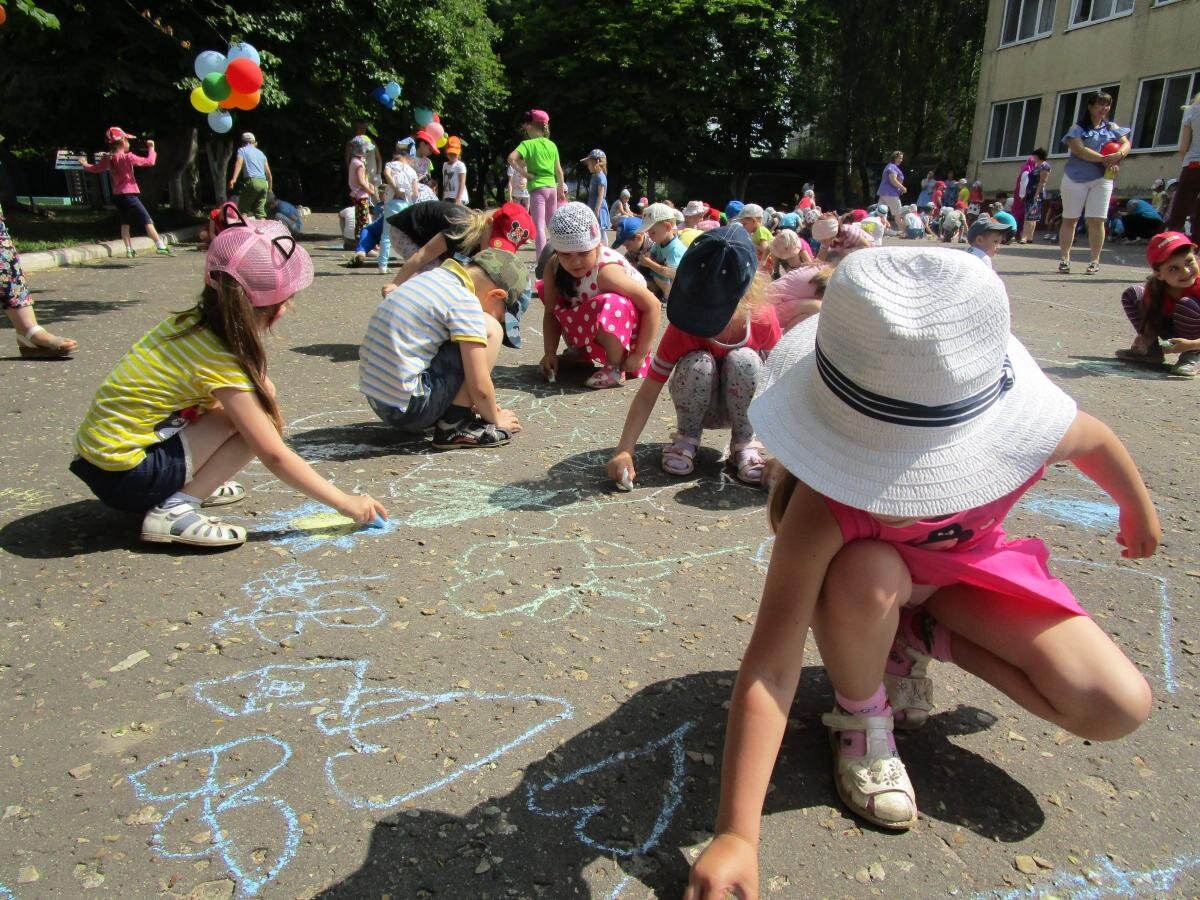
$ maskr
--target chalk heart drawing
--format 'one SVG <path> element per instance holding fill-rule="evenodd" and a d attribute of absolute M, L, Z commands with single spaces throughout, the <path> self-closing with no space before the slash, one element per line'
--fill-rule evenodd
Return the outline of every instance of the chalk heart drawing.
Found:
<path fill-rule="evenodd" d="M 256 533 L 272 534 L 271 542 L 287 548 L 297 555 L 314 550 L 331 548 L 350 549 L 363 540 L 372 540 L 395 531 L 398 523 L 389 519 L 380 528 L 361 525 L 318 502 L 308 502 L 298 507 L 267 514 L 257 521 Z"/>
<path fill-rule="evenodd" d="M 528 536 L 519 540 L 501 540 L 482 543 L 468 550 L 455 566 L 462 579 L 450 588 L 446 598 L 468 617 L 480 619 L 518 614 L 547 623 L 559 622 L 575 614 L 588 614 L 639 626 L 657 626 L 667 621 L 663 612 L 650 601 L 654 583 L 670 576 L 679 565 L 750 550 L 745 546 L 736 546 L 716 551 L 653 559 L 632 548 L 608 541 L 551 538 Z M 511 577 L 530 559 L 536 570 L 519 578 Z"/>
<path fill-rule="evenodd" d="M 329 628 L 369 628 L 379 624 L 387 616 L 364 591 L 351 589 L 346 586 L 362 582 L 382 580 L 385 576 L 346 576 L 324 577 L 315 570 L 292 562 L 265 573 L 245 584 L 242 588 L 251 601 L 250 605 L 227 608 L 211 627 L 219 636 L 247 628 L 264 642 L 276 644 L 283 640 L 299 637 L 311 625 Z"/>
<path fill-rule="evenodd" d="M 220 679 L 201 681 L 192 688 L 196 697 L 227 717 L 250 716 L 277 709 L 325 707 L 312 721 L 321 733 L 346 737 L 351 748 L 326 757 L 325 770 L 328 786 L 335 795 L 357 809 L 387 810 L 438 790 L 482 768 L 556 724 L 574 718 L 574 707 L 562 698 L 536 694 L 490 693 L 462 690 L 428 693 L 390 686 L 367 686 L 367 660 L 339 660 L 290 665 L 274 665 Z M 414 749 L 431 742 L 449 749 L 435 757 L 423 757 Z"/>
<path fill-rule="evenodd" d="M 1139 871 L 1120 868 L 1108 856 L 1097 856 L 1086 868 L 1087 874 L 1064 873 L 1048 881 L 1016 889 L 991 891 L 975 895 L 974 900 L 1018 900 L 1022 898 L 1054 896 L 1082 900 L 1113 897 L 1129 898 L 1167 896 L 1182 875 L 1200 868 L 1200 855 L 1188 854 L 1177 858 L 1164 867 Z"/>
<path fill-rule="evenodd" d="M 657 845 L 681 804 L 686 764 L 684 738 L 696 723 L 685 722 L 671 732 L 631 751 L 623 751 L 538 784 L 526 785 L 527 809 L 538 815 L 569 821 L 576 839 L 586 846 L 603 853 L 625 858 L 646 855 Z M 651 819 L 632 839 L 621 827 L 630 810 L 644 810 Z M 602 796 L 614 790 L 643 798 L 630 805 L 628 796 Z M 621 809 L 620 813 L 610 812 L 610 805 Z M 656 804 L 649 797 L 659 791 Z"/>
<path fill-rule="evenodd" d="M 284 801 L 257 792 L 289 762 L 293 752 L 284 741 L 269 735 L 247 737 L 202 749 L 171 754 L 128 776 L 139 801 L 152 804 L 172 804 L 155 824 L 150 846 L 164 858 L 180 860 L 200 859 L 219 855 L 243 896 L 254 896 L 294 858 L 302 833 L 295 812 Z M 209 845 L 198 847 L 191 838 L 204 828 L 210 832 Z"/>

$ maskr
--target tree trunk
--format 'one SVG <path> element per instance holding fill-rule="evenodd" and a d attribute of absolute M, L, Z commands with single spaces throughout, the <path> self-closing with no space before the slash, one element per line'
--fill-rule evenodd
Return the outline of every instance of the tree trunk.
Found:
<path fill-rule="evenodd" d="M 185 175 L 189 175 L 194 169 L 198 146 L 198 131 L 194 127 L 188 130 L 181 148 L 182 152 L 173 160 L 174 164 L 170 169 L 168 182 L 169 204 L 172 209 L 181 210 L 187 209 L 194 204 L 194 191 L 188 189 L 194 179 L 190 177 L 185 180 Z"/>
<path fill-rule="evenodd" d="M 205 146 L 210 178 L 214 194 L 218 205 L 224 202 L 227 198 L 226 188 L 228 167 L 234 152 L 234 145 L 232 141 L 218 139 L 214 137 L 208 137 L 205 142 Z"/>

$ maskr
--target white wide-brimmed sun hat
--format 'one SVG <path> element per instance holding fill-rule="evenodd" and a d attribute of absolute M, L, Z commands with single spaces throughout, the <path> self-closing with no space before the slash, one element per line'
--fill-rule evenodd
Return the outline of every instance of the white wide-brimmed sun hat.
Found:
<path fill-rule="evenodd" d="M 1021 486 L 1043 466 L 1076 416 L 1076 404 L 1043 373 L 1020 342 L 1011 335 L 1008 300 L 1002 282 L 987 266 L 968 254 L 949 249 L 879 248 L 851 254 L 840 263 L 826 289 L 820 314 L 792 328 L 771 352 L 748 414 L 762 442 L 793 475 L 819 493 L 848 506 L 882 515 L 925 518 L 969 510 L 1004 496 Z"/>

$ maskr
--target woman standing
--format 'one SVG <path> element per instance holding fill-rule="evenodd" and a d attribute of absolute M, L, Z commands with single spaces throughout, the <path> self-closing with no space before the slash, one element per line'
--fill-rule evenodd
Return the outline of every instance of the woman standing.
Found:
<path fill-rule="evenodd" d="M 883 171 L 877 195 L 879 202 L 886 206 L 889 211 L 892 222 L 892 227 L 898 230 L 902 227 L 901 218 L 902 214 L 900 198 L 906 191 L 904 184 L 904 174 L 900 166 L 904 158 L 902 151 L 895 151 L 891 156 L 891 160 Z"/>
<path fill-rule="evenodd" d="M 1194 242 L 1200 231 L 1200 92 L 1192 100 L 1191 105 L 1185 108 L 1179 143 L 1179 152 L 1182 159 L 1182 168 L 1173 199 L 1169 207 L 1166 222 L 1166 231 L 1182 231 L 1185 218 L 1191 216 L 1191 237 Z"/>
<path fill-rule="evenodd" d="M 1041 204 L 1044 192 L 1044 186 L 1048 178 L 1051 168 L 1047 160 L 1047 151 L 1043 148 L 1037 148 L 1026 160 L 1019 172 L 1013 195 L 1012 214 L 1017 221 L 1018 243 L 1030 243 L 1037 223 L 1041 216 Z"/>
<path fill-rule="evenodd" d="M 1131 146 L 1127 136 L 1130 129 L 1119 126 L 1107 118 L 1112 105 L 1112 96 L 1098 90 L 1087 95 L 1084 112 L 1062 139 L 1070 154 L 1065 165 L 1061 188 L 1063 216 L 1059 237 L 1061 259 L 1058 268 L 1059 273 L 1070 274 L 1070 255 L 1074 242 L 1076 225 L 1081 215 L 1085 217 L 1091 258 L 1085 274 L 1099 273 L 1109 203 L 1113 191 L 1114 179 L 1106 176 L 1106 167 L 1115 175 L 1120 163 L 1129 154 Z M 1101 147 L 1110 142 L 1118 142 L 1120 149 L 1107 155 L 1100 154 Z"/>
<path fill-rule="evenodd" d="M 549 138 L 549 116 L 544 110 L 532 109 L 525 113 L 522 125 L 526 138 L 507 157 L 508 164 L 526 179 L 530 197 L 530 214 L 534 225 L 536 254 L 540 254 L 547 241 L 549 223 L 559 204 L 566 202 L 566 184 L 557 147 Z"/>

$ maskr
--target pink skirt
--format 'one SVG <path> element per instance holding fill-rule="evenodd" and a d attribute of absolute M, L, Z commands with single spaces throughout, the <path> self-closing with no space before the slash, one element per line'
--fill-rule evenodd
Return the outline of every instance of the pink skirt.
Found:
<path fill-rule="evenodd" d="M 555 307 L 554 314 L 562 329 L 564 339 L 569 346 L 583 349 L 589 359 L 595 364 L 601 366 L 608 364 L 608 355 L 596 338 L 605 331 L 614 336 L 627 352 L 636 343 L 638 335 L 639 313 L 635 304 L 625 296 L 615 293 L 605 293 L 571 307 L 561 304 Z M 637 377 L 645 377 L 650 365 L 650 355 L 646 356 L 640 367 Z"/>

